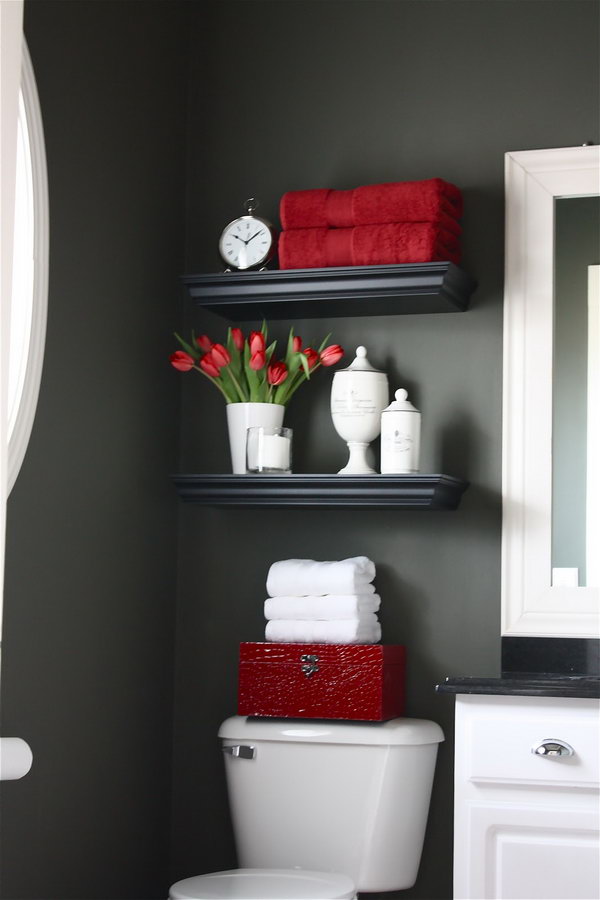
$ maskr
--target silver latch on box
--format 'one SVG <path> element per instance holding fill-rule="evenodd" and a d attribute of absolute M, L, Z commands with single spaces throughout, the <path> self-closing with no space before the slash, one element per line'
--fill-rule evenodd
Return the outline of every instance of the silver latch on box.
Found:
<path fill-rule="evenodd" d="M 319 671 L 318 663 L 319 659 L 318 655 L 308 654 L 302 654 L 300 658 L 302 663 L 301 670 L 308 678 L 314 673 Z"/>
<path fill-rule="evenodd" d="M 223 746 L 223 752 L 237 758 L 250 759 L 254 759 L 256 755 L 256 748 L 251 745 L 230 745 L 228 746 Z"/>

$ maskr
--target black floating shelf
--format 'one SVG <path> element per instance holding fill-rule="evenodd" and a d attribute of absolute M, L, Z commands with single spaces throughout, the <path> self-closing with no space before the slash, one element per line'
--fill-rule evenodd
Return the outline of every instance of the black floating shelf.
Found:
<path fill-rule="evenodd" d="M 361 476 L 324 474 L 256 475 L 223 475 L 186 474 L 172 476 L 182 500 L 212 506 L 265 508 L 282 507 L 328 508 L 370 508 L 448 510 L 455 510 L 469 482 L 445 475 L 371 475 Z"/>
<path fill-rule="evenodd" d="M 422 264 L 413 263 L 400 265 L 341 267 L 186 275 L 181 278 L 197 304 L 232 321 L 369 316 L 458 312 L 466 310 L 476 282 L 460 268 L 448 261 Z"/>

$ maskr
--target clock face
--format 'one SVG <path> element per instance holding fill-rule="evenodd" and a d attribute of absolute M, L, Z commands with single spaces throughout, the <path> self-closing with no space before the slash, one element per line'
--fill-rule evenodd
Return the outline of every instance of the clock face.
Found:
<path fill-rule="evenodd" d="M 269 259 L 272 254 L 273 244 L 273 236 L 268 223 L 254 216 L 244 216 L 235 220 L 224 229 L 219 244 L 220 253 L 225 262 L 230 266 L 237 269 L 247 269 L 261 264 Z"/>

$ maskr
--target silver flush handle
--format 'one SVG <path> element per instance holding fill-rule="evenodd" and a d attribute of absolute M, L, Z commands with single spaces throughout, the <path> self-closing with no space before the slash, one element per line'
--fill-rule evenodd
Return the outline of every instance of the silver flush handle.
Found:
<path fill-rule="evenodd" d="M 574 749 L 567 743 L 561 740 L 555 739 L 544 739 L 541 743 L 532 747 L 531 752 L 539 756 L 558 757 L 569 757 L 574 755 Z"/>
<path fill-rule="evenodd" d="M 249 745 L 230 745 L 228 746 L 223 746 L 223 752 L 237 758 L 250 759 L 254 759 L 256 755 L 256 747 Z"/>

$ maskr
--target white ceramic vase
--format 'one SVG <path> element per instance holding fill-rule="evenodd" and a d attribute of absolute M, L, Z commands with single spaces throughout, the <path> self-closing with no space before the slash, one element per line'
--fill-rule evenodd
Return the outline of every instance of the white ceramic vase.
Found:
<path fill-rule="evenodd" d="M 255 426 L 276 427 L 282 427 L 285 408 L 282 404 L 255 402 L 228 403 L 226 409 L 233 474 L 246 474 L 246 445 L 248 428 Z"/>

